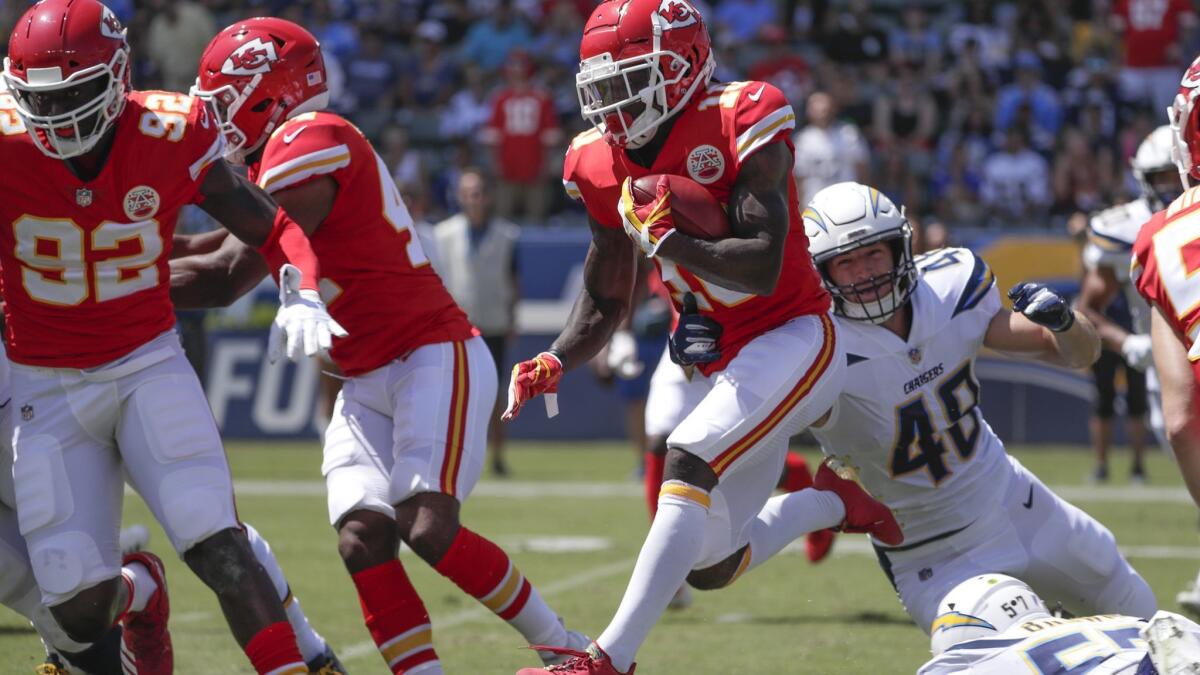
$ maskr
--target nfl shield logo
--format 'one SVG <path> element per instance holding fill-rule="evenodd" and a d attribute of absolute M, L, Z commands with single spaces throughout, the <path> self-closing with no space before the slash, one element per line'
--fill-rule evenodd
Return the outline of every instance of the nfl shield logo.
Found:
<path fill-rule="evenodd" d="M 908 357 L 913 364 L 916 365 L 920 363 L 922 359 L 922 353 L 920 349 L 913 347 L 908 352 Z"/>
<path fill-rule="evenodd" d="M 21 416 L 22 420 L 27 422 L 32 420 L 34 416 L 34 411 L 32 406 L 28 404 L 24 404 L 21 409 Z"/>
<path fill-rule="evenodd" d="M 86 188 L 78 188 L 75 193 L 75 200 L 78 206 L 83 207 L 87 207 L 91 205 L 93 201 L 93 194 L 91 190 Z"/>

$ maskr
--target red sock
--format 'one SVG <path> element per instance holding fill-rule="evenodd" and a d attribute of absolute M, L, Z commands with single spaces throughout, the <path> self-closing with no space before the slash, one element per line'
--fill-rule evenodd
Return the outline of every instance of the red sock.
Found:
<path fill-rule="evenodd" d="M 432 643 L 432 632 L 428 613 L 399 560 L 393 560 L 351 575 L 358 592 L 366 626 L 391 672 L 397 675 L 422 664 L 430 663 L 438 659 Z"/>
<path fill-rule="evenodd" d="M 645 496 L 651 519 L 656 515 L 658 498 L 663 480 L 664 464 L 664 456 L 648 451 L 645 455 L 645 465 L 644 478 Z"/>
<path fill-rule="evenodd" d="M 813 480 L 804 457 L 800 453 L 789 451 L 786 456 L 784 476 L 780 487 L 786 492 L 796 492 L 812 486 Z"/>
<path fill-rule="evenodd" d="M 452 581 L 464 591 L 481 602 L 505 621 L 510 621 L 524 608 L 532 591 L 531 585 L 511 562 L 506 553 L 495 544 L 464 527 L 460 527 L 455 539 L 450 548 L 435 567 L 438 572 Z"/>
<path fill-rule="evenodd" d="M 294 633 L 290 624 L 285 621 L 272 624 L 264 628 L 254 635 L 244 649 L 256 672 L 260 675 L 307 675 L 308 669 L 303 660 L 297 647 Z"/>

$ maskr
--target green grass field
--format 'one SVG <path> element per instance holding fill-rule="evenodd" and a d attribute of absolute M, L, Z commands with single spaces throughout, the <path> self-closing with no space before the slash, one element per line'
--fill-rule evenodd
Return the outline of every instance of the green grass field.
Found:
<path fill-rule="evenodd" d="M 907 619 L 862 536 L 842 536 L 832 557 L 816 567 L 799 554 L 784 554 L 721 592 L 698 594 L 693 608 L 665 616 L 639 655 L 639 673 L 720 674 L 758 672 L 862 674 L 911 673 L 928 657 L 928 640 Z M 617 605 L 648 524 L 639 484 L 629 481 L 633 452 L 619 444 L 521 444 L 511 450 L 512 479 L 483 481 L 465 507 L 464 522 L 501 544 L 569 625 L 593 635 L 603 629 Z M 336 554 L 334 530 L 328 528 L 318 444 L 251 445 L 231 443 L 228 451 L 239 483 L 239 513 L 269 540 L 313 623 L 339 653 L 352 673 L 388 673 L 364 629 L 354 590 Z M 1081 449 L 1024 449 L 1017 456 L 1052 487 L 1066 486 L 1070 498 L 1113 530 L 1137 569 L 1148 579 L 1164 608 L 1175 608 L 1174 594 L 1194 576 L 1200 561 L 1195 512 L 1170 461 L 1155 450 L 1148 464 L 1153 487 L 1132 490 L 1125 486 L 1125 456 L 1114 458 L 1114 482 L 1102 490 L 1083 486 L 1090 459 Z M 407 552 L 402 556 L 432 615 L 436 644 L 447 673 L 508 674 L 537 661 L 516 633 Z M 151 548 L 162 554 L 168 566 L 177 674 L 246 673 L 250 668 L 224 625 L 215 600 L 175 556 L 163 551 L 167 541 L 137 497 L 126 501 L 125 521 L 151 524 Z M 21 617 L 0 608 L 0 673 L 28 673 L 41 660 L 40 643 Z M 563 550 L 565 541 L 594 551 Z"/>

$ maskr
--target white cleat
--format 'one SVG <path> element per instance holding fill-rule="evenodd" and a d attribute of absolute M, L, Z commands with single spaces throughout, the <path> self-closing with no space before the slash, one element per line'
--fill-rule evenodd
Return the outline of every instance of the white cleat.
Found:
<path fill-rule="evenodd" d="M 591 638 L 577 631 L 567 629 L 566 632 L 566 640 L 564 645 L 548 645 L 550 646 L 561 647 L 578 652 L 584 652 L 592 642 Z M 538 654 L 545 666 L 557 665 L 566 662 L 573 657 L 569 654 L 538 650 Z M 562 618 L 558 619 L 562 624 Z"/>
<path fill-rule="evenodd" d="M 1177 594 L 1176 601 L 1183 609 L 1195 615 L 1200 615 L 1200 577 L 1197 580 L 1192 582 L 1182 591 Z"/>
<path fill-rule="evenodd" d="M 1160 611 L 1150 621 L 1149 625 L 1142 629 L 1141 634 L 1147 643 L 1151 660 L 1160 675 L 1193 675 L 1200 672 L 1200 635 L 1194 629 L 1195 624 L 1178 615 L 1168 612 Z"/>
<path fill-rule="evenodd" d="M 679 587 L 671 599 L 668 604 L 668 609 L 673 610 L 684 610 L 691 606 L 693 602 L 693 596 L 690 587 L 685 583 Z"/>

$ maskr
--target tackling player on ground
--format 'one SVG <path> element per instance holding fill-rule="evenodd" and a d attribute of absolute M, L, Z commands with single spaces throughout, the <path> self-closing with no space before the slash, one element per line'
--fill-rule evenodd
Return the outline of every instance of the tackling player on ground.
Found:
<path fill-rule="evenodd" d="M 564 186 L 587 207 L 593 237 L 585 265 L 584 286 L 568 325 L 547 352 L 514 366 L 505 418 L 511 419 L 535 396 L 555 392 L 563 372 L 584 364 L 603 347 L 629 310 L 637 254 L 654 258 L 682 316 L 672 338 L 678 360 L 695 368 L 693 384 L 706 390 L 693 412 L 670 434 L 657 512 L 614 620 L 589 648 L 558 668 L 521 673 L 617 674 L 633 671 L 635 654 L 683 582 L 704 590 L 723 587 L 809 531 L 840 525 L 871 530 L 895 543 L 898 529 L 890 514 L 850 481 L 841 480 L 827 465 L 818 473 L 817 486 L 836 491 L 806 490 L 770 499 L 783 466 L 788 438 L 826 412 L 840 389 L 846 360 L 829 312 L 829 298 L 810 262 L 791 175 L 794 114 L 777 88 L 762 82 L 711 83 L 714 65 L 708 33 L 699 12 L 684 0 L 611 0 L 596 7 L 584 29 L 577 85 L 583 112 L 596 128 L 574 138 L 564 161 Z M 635 209 L 629 185 L 634 178 L 663 173 L 690 176 L 727 207 L 732 236 L 706 242 L 676 231 L 667 210 Z"/>
<path fill-rule="evenodd" d="M 1200 625 L 1174 613 L 1159 611 L 1151 617 L 1110 614 L 1069 618 L 1052 616 L 1041 599 L 1024 581 L 1001 574 L 987 573 L 962 581 L 941 601 L 930 645 L 934 658 L 919 669 L 918 675 L 1011 675 L 1015 673 L 1037 673 L 1041 675 L 1067 675 L 1086 672 L 1092 675 L 1186 675 L 1200 669 Z"/>
<path fill-rule="evenodd" d="M 290 259 L 313 290 L 318 280 L 315 258 L 302 231 L 261 191 L 238 176 L 220 159 L 224 142 L 206 108 L 180 93 L 131 91 L 129 50 L 123 28 L 109 9 L 95 0 L 46 0 L 31 7 L 15 25 L 2 73 L 11 95 L 0 96 L 0 162 L 17 168 L 0 187 L 0 254 L 5 292 L 6 344 L 12 362 L 15 502 L 42 599 L 70 639 L 83 644 L 99 640 L 123 617 L 130 666 L 145 674 L 171 672 L 172 656 L 165 620 L 161 565 L 144 565 L 159 592 L 148 596 L 122 575 L 117 538 L 124 476 L 141 495 L 184 560 L 215 593 L 233 633 L 258 673 L 307 673 L 280 601 L 237 520 L 227 461 L 204 394 L 173 330 L 174 314 L 168 294 L 167 257 L 178 210 L 196 202 L 237 236 L 258 247 L 276 269 Z M 340 330 L 311 291 L 289 296 L 276 321 L 293 355 L 303 341 L 312 354 Z"/>
<path fill-rule="evenodd" d="M 310 235 L 323 272 L 322 288 L 333 315 L 351 331 L 329 354 L 346 377 L 325 435 L 323 471 L 327 481 L 330 522 L 339 532 L 338 549 L 356 587 L 368 630 L 393 673 L 441 673 L 428 613 L 396 554 L 400 539 L 433 568 L 522 633 L 531 644 L 582 648 L 588 638 L 567 629 L 500 547 L 459 523 L 460 506 L 478 482 L 485 456 L 488 419 L 497 389 L 496 370 L 488 349 L 428 263 L 410 217 L 385 165 L 359 130 L 338 115 L 322 111 L 329 99 L 318 41 L 302 27 L 282 19 L 262 18 L 235 23 L 217 35 L 203 53 L 195 94 L 212 104 L 232 157 L 249 165 L 250 176 L 282 205 Z M 172 293 L 192 307 L 228 303 L 257 284 L 268 271 L 254 251 L 235 238 L 216 235 L 193 243 L 210 253 L 172 260 Z M 541 652 L 546 664 L 562 660 L 560 654 Z"/>
<path fill-rule="evenodd" d="M 993 275 L 984 261 L 965 248 L 940 249 L 914 259 L 911 252 L 911 229 L 902 211 L 876 189 L 856 183 L 839 183 L 819 191 L 803 212 L 814 260 L 833 298 L 848 363 L 848 379 L 829 417 L 811 427 L 826 452 L 856 467 L 865 487 L 896 512 L 906 538 L 901 547 L 874 540 L 879 561 L 912 619 L 928 633 L 940 599 L 960 581 L 988 570 L 1023 576 L 1047 597 L 1060 601 L 1076 613 L 1117 612 L 1149 617 L 1156 605 L 1152 591 L 1119 552 L 1111 532 L 1090 516 L 1060 499 L 1006 452 L 979 409 L 980 387 L 973 368 L 982 347 L 1073 368 L 1087 367 L 1101 350 L 1094 328 L 1059 295 L 1041 284 L 1019 284 L 1008 293 L 1015 310 L 1002 308 Z"/>

